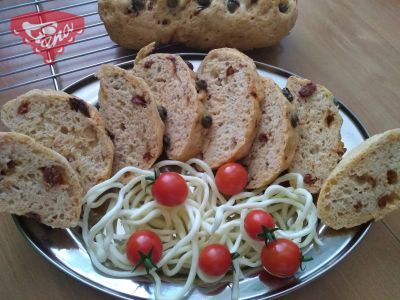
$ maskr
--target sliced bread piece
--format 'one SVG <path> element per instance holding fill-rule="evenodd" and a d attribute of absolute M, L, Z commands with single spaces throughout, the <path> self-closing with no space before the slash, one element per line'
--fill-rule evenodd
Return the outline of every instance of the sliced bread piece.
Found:
<path fill-rule="evenodd" d="M 149 55 L 154 47 L 154 42 L 140 50 L 135 61 L 133 70 L 134 74 L 144 79 L 153 93 L 159 107 L 163 110 L 165 118 L 165 140 L 169 142 L 165 146 L 166 153 L 168 158 L 184 161 L 194 157 L 200 153 L 203 145 L 204 136 L 206 131 L 202 124 L 207 127 L 206 122 L 202 122 L 204 115 L 204 111 L 203 102 L 206 97 L 206 88 L 198 84 L 197 87 L 199 91 L 196 90 L 195 75 L 179 55 L 158 53 Z"/>
<path fill-rule="evenodd" d="M 55 228 L 61 228 L 76 227 L 80 216 L 81 208 L 82 187 L 79 182 L 79 177 L 65 158 L 56 152 L 36 142 L 31 138 L 22 134 L 10 132 L 0 132 L 0 212 L 6 212 L 31 217 L 42 223 Z"/>
<path fill-rule="evenodd" d="M 324 224 L 335 229 L 348 228 L 356 226 L 371 220 L 379 220 L 392 211 L 400 207 L 400 128 L 398 128 L 373 136 L 349 152 L 332 172 L 322 187 L 317 204 L 317 208 L 318 216 Z"/>
<path fill-rule="evenodd" d="M 287 169 L 291 163 L 297 146 L 298 137 L 295 129 L 296 123 L 296 116 L 292 105 L 272 79 L 268 78 L 263 78 L 265 93 L 265 98 L 261 106 L 262 113 L 257 134 L 248 156 L 243 160 L 243 164 L 247 166 L 249 178 L 248 189 L 253 189 L 262 187 L 274 181 L 279 175 L 283 171 Z"/>
<path fill-rule="evenodd" d="M 111 175 L 111 171 L 114 152 L 113 144 L 104 128 L 102 119 L 96 108 L 80 99 L 63 92 L 48 90 L 39 90 L 35 89 L 8 102 L 2 107 L 1 118 L 5 125 L 11 130 L 30 136 L 43 145 L 52 149 L 64 156 L 70 163 L 80 178 L 81 184 L 85 192 L 93 186 L 106 179 Z"/>
<path fill-rule="evenodd" d="M 100 80 L 99 100 L 100 112 L 103 117 L 107 129 L 113 137 L 115 148 L 115 154 L 113 170 L 115 172 L 126 166 L 134 166 L 143 169 L 149 169 L 162 152 L 163 142 L 164 125 L 160 117 L 156 104 L 155 99 L 148 86 L 143 79 L 135 76 L 130 72 L 113 65 L 108 64 L 102 66 L 96 75 Z"/>
<path fill-rule="evenodd" d="M 212 118 L 212 123 L 203 148 L 203 160 L 213 168 L 217 168 L 224 163 L 241 159 L 247 155 L 257 132 L 257 124 L 260 118 L 260 104 L 264 97 L 264 92 L 261 79 L 257 73 L 255 64 L 251 59 L 242 53 L 234 49 L 226 48 L 221 48 L 210 51 L 201 64 L 197 72 L 198 79 L 205 81 L 207 85 L 208 97 L 205 103 L 205 108 L 207 112 Z"/>
<path fill-rule="evenodd" d="M 298 125 L 297 129 L 299 136 L 299 142 L 291 165 L 289 169 L 290 172 L 301 173 L 304 177 L 304 181 L 307 189 L 312 193 L 318 193 L 323 183 L 330 173 L 338 163 L 344 152 L 340 131 L 342 123 L 342 119 L 334 102 L 334 98 L 331 92 L 323 86 L 314 83 L 307 79 L 291 76 L 287 82 L 287 88 L 293 98 L 293 103 L 296 108 L 298 119 Z"/>

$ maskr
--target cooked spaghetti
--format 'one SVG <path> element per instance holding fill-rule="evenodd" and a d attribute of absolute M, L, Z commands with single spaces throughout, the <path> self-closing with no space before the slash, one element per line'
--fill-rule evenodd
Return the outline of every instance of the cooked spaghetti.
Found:
<path fill-rule="evenodd" d="M 304 188 L 303 177 L 299 174 L 287 174 L 279 178 L 270 187 L 250 192 L 243 192 L 226 200 L 218 191 L 213 173 L 209 166 L 199 159 L 192 159 L 185 163 L 174 161 L 163 161 L 156 164 L 155 168 L 176 166 L 182 169 L 181 174 L 188 185 L 190 192 L 184 204 L 178 207 L 169 208 L 161 206 L 153 199 L 149 177 L 154 176 L 154 172 L 130 167 L 123 168 L 110 179 L 94 187 L 88 192 L 83 201 L 82 233 L 87 250 L 95 267 L 106 274 L 117 277 L 129 277 L 147 274 L 142 268 L 132 272 L 133 267 L 125 255 L 125 245 L 132 233 L 140 229 L 149 229 L 159 235 L 163 244 L 163 256 L 157 265 L 164 275 L 171 277 L 181 273 L 186 274 L 187 280 L 179 295 L 174 294 L 174 299 L 178 299 L 189 293 L 196 275 L 204 282 L 209 283 L 221 280 L 223 276 L 211 277 L 204 274 L 198 267 L 199 252 L 206 244 L 221 243 L 226 245 L 231 253 L 238 252 L 241 256 L 233 261 L 233 275 L 232 298 L 239 299 L 239 281 L 242 267 L 257 267 L 261 265 L 259 252 L 264 243 L 250 239 L 243 227 L 243 220 L 250 209 L 266 209 L 274 218 L 280 230 L 275 231 L 276 236 L 291 239 L 303 249 L 312 247 L 313 243 L 322 244 L 317 235 L 317 215 L 311 194 Z M 92 226 L 89 219 L 91 210 L 104 204 L 108 205 L 107 212 Z M 161 294 L 161 279 L 153 269 L 150 273 L 155 281 L 155 299 L 168 299 Z M 119 179 L 129 172 L 136 175 L 126 184 L 120 183 Z M 283 187 L 278 184 L 290 181 L 290 187 Z"/>

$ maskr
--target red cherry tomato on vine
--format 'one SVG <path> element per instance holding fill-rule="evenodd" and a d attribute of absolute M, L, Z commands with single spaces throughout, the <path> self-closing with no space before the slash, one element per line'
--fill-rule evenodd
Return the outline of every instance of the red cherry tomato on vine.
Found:
<path fill-rule="evenodd" d="M 147 264 L 150 262 L 154 265 L 160 261 L 162 254 L 162 244 L 161 240 L 157 234 L 152 231 L 148 230 L 140 230 L 133 233 L 128 240 L 126 246 L 126 254 L 128 259 L 135 267 L 140 264 L 147 268 L 152 266 L 151 265 L 146 265 L 146 262 L 143 261 L 141 253 L 148 257 L 149 261 L 147 261 Z"/>
<path fill-rule="evenodd" d="M 244 220 L 244 227 L 246 232 L 252 239 L 256 240 L 261 241 L 265 240 L 265 237 L 258 237 L 257 235 L 263 232 L 262 226 L 264 226 L 268 228 L 273 228 L 275 227 L 275 223 L 271 215 L 265 211 L 261 210 L 257 209 L 259 210 L 253 210 L 249 212 L 246 216 Z"/>
<path fill-rule="evenodd" d="M 189 190 L 187 184 L 181 175 L 174 172 L 164 172 L 156 178 L 151 190 L 153 196 L 158 203 L 162 205 L 171 207 L 180 205 L 186 200 Z"/>
<path fill-rule="evenodd" d="M 264 268 L 267 272 L 274 276 L 283 278 L 293 276 L 299 268 L 301 264 L 302 256 L 301 252 L 299 248 L 295 243 L 290 240 L 283 238 L 279 238 L 272 241 L 262 248 L 261 255 L 261 261 Z"/>
<path fill-rule="evenodd" d="M 215 177 L 216 185 L 219 191 L 224 194 L 230 196 L 237 194 L 244 190 L 247 184 L 248 180 L 248 174 L 245 168 L 241 165 L 237 163 L 227 163 L 219 167 Z"/>
<path fill-rule="evenodd" d="M 204 248 L 200 251 L 199 260 L 199 268 L 206 274 L 210 276 L 220 276 L 226 273 L 229 269 L 231 265 L 232 261 L 231 255 L 227 247 L 221 244 L 210 244 Z"/>

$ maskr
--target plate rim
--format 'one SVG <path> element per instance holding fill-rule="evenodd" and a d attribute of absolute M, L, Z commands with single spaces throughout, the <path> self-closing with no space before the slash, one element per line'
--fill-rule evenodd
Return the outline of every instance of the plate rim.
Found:
<path fill-rule="evenodd" d="M 323 275 L 341 262 L 345 258 L 362 242 L 372 226 L 372 221 L 363 224 L 355 235 L 350 241 L 350 246 L 347 246 L 334 256 L 327 265 L 321 266 L 300 281 L 295 281 L 288 287 L 283 287 L 274 291 L 274 295 L 260 295 L 245 299 L 274 299 L 290 293 L 308 284 Z M 66 266 L 59 260 L 53 258 L 35 243 L 28 230 L 24 229 L 24 222 L 21 221 L 22 216 L 12 215 L 13 220 L 18 230 L 31 247 L 43 258 L 48 262 L 64 273 L 75 279 L 80 283 L 112 296 L 122 299 L 146 299 L 139 297 L 130 295 L 117 291 L 93 281 L 86 277 L 77 273 Z M 371 137 L 363 122 L 340 100 L 334 96 L 334 101 L 345 114 L 355 125 L 358 129 L 364 140 Z M 273 65 L 254 60 L 258 69 L 266 70 L 276 74 L 287 78 L 291 76 L 303 77 L 283 68 L 277 67 Z M 73 93 L 73 89 L 78 85 L 84 85 L 92 82 L 96 77 L 94 72 L 75 81 L 61 90 L 67 93 Z M 185 60 L 202 60 L 206 55 L 206 53 L 193 52 L 173 53 L 180 56 Z M 134 60 L 114 64 L 126 69 L 133 65 Z M 65 229 L 68 231 L 71 229 Z"/>

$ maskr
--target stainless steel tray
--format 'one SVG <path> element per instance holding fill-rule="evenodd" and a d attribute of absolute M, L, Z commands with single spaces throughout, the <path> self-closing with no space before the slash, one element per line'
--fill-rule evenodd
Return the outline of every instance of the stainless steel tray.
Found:
<path fill-rule="evenodd" d="M 103 274 L 92 266 L 90 259 L 83 245 L 79 230 L 75 229 L 60 230 L 47 227 L 27 218 L 14 216 L 14 221 L 25 238 L 39 254 L 62 271 L 82 282 L 99 290 L 114 296 L 125 299 L 145 299 L 152 298 L 154 286 L 152 282 L 145 278 L 117 279 Z M 348 230 L 335 231 L 320 225 L 319 232 L 323 238 L 324 246 L 312 249 L 308 254 L 315 259 L 305 264 L 305 270 L 298 273 L 295 277 L 287 279 L 279 279 L 271 277 L 265 272 L 259 269 L 245 270 L 246 277 L 240 281 L 240 299 L 269 299 L 284 295 L 310 282 L 326 272 L 348 255 L 365 236 L 371 224 L 365 224 Z M 367 138 L 368 133 L 356 116 L 341 102 L 337 101 L 343 120 L 343 124 L 341 132 L 345 147 L 350 150 Z M 189 299 L 230 299 L 231 291 L 227 283 L 208 285 L 197 281 L 192 291 L 188 296 Z M 96 104 L 99 84 L 94 75 L 90 75 L 66 88 L 65 91 L 86 100 L 92 104 Z M 256 63 L 260 74 L 274 79 L 280 87 L 284 87 L 287 79 L 292 73 L 273 66 L 261 63 Z M 176 291 L 183 284 L 184 278 L 165 278 L 162 288 L 162 293 L 172 297 Z M 186 60 L 191 62 L 196 70 L 205 54 L 179 54 Z M 133 63 L 124 63 L 119 66 L 126 68 L 131 68 Z"/>

